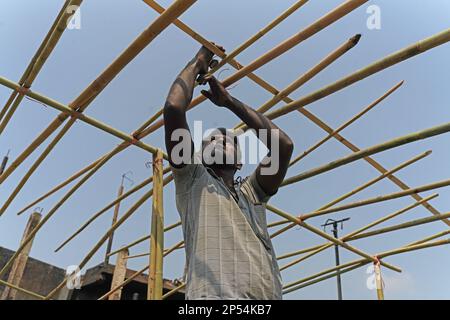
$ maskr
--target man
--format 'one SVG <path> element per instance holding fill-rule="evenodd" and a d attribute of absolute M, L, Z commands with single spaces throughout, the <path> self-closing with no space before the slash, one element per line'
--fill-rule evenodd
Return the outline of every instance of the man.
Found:
<path fill-rule="evenodd" d="M 165 140 L 176 188 L 176 204 L 181 217 L 186 251 L 186 299 L 282 299 L 281 278 L 272 244 L 267 230 L 265 204 L 271 196 L 276 193 L 285 176 L 293 149 L 293 144 L 290 138 L 266 117 L 230 95 L 220 82 L 213 77 L 203 79 L 213 61 L 213 53 L 203 46 L 196 55 L 181 72 L 171 87 L 164 108 Z M 219 129 L 203 142 L 201 159 L 196 158 L 186 118 L 186 112 L 192 99 L 195 80 L 200 78 L 209 83 L 210 89 L 201 93 L 216 105 L 230 110 L 249 128 L 255 130 L 258 137 L 267 146 L 269 153 L 258 166 L 254 173 L 242 182 L 234 181 L 234 175 L 241 166 L 239 162 L 237 139 L 224 129 Z M 276 170 L 268 175 L 268 166 L 273 167 L 275 160 L 280 163 L 275 163 Z M 263 139 L 261 133 L 267 131 L 267 139 Z M 276 149 L 278 154 L 272 154 Z"/>

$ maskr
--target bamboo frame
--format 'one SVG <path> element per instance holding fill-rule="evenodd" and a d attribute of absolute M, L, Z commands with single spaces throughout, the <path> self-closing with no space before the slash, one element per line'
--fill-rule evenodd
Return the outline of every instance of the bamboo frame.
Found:
<path fill-rule="evenodd" d="M 19 81 L 20 87 L 26 88 L 30 88 L 46 61 L 56 46 L 66 28 L 66 24 L 72 13 L 67 11 L 67 8 L 71 6 L 80 6 L 83 0 L 66 0 L 62 8 L 46 36 L 30 62 L 27 68 Z M 14 90 L 5 106 L 3 108 L 0 113 L 0 135 L 1 135 L 21 102 L 24 96 L 19 90 Z"/>
<path fill-rule="evenodd" d="M 165 29 L 170 25 L 172 21 L 178 17 L 197 1 L 195 0 L 176 0 L 165 12 L 156 18 L 154 22 L 141 33 L 107 68 L 73 101 L 69 104 L 69 108 L 80 113 L 84 111 L 89 105 L 116 76 L 148 45 Z M 49 125 L 13 162 L 0 177 L 0 183 L 4 181 L 9 175 L 61 125 L 69 116 L 64 113 L 60 113 Z M 67 131 L 72 125 L 74 121 L 72 117 L 63 130 Z M 53 140 L 50 144 L 52 148 L 56 145 L 57 141 Z"/>

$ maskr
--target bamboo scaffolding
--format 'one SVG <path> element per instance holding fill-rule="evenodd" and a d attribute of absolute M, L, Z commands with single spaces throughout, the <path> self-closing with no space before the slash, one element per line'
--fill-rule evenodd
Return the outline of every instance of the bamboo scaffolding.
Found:
<path fill-rule="evenodd" d="M 348 198 L 364 190 L 385 178 L 389 177 L 393 174 L 426 157 L 431 154 L 431 150 L 430 150 L 408 160 L 376 177 L 337 198 L 320 207 L 318 210 L 322 210 L 327 209 Z M 272 238 L 292 228 L 295 224 L 291 223 L 290 225 L 277 231 L 271 235 Z M 290 221 L 282 220 L 270 224 L 270 226 L 275 226 L 287 223 Z M 270 210 L 270 207 L 267 208 Z"/>
<path fill-rule="evenodd" d="M 337 239 L 324 232 L 321 230 L 309 225 L 302 220 L 283 211 L 277 208 L 272 207 L 272 211 L 277 214 L 285 218 L 314 233 L 332 242 L 337 245 L 339 245 L 348 250 L 372 261 L 376 262 L 377 260 L 376 258 L 356 248 L 351 246 L 339 239 Z M 385 266 L 390 269 L 398 272 L 402 272 L 399 268 L 384 262 L 380 262 Z"/>
<path fill-rule="evenodd" d="M 70 6 L 80 6 L 83 0 L 66 0 L 63 6 L 54 22 L 40 46 L 30 62 L 27 68 L 19 81 L 20 87 L 26 88 L 30 88 L 46 61 L 56 46 L 63 33 L 66 29 L 66 24 L 72 13 L 67 10 Z M 6 104 L 0 113 L 0 135 L 1 135 L 24 97 L 17 89 L 11 95 Z"/>
<path fill-rule="evenodd" d="M 369 0 L 346 0 L 346 1 L 323 16 L 296 34 L 282 42 L 266 53 L 262 55 L 246 66 L 244 66 L 235 73 L 223 81 L 222 84 L 227 87 L 234 83 L 290 50 L 297 45 L 306 40 L 356 9 L 368 1 Z M 164 125 L 164 120 L 162 119 L 143 131 L 144 134 L 148 135 Z M 207 99 L 202 95 L 198 95 L 191 103 L 188 109 L 191 109 Z"/>
<path fill-rule="evenodd" d="M 380 103 L 395 91 L 401 86 L 403 85 L 404 81 L 402 81 L 390 89 L 382 96 L 376 100 L 366 107 L 356 115 L 333 131 L 333 132 L 329 134 L 324 138 L 319 141 L 302 153 L 293 159 L 291 161 L 289 165 L 292 166 L 325 143 L 338 133 L 346 128 L 357 120 Z"/>
<path fill-rule="evenodd" d="M 112 233 L 108 240 L 104 261 L 104 262 L 106 266 L 109 262 L 109 254 L 111 251 L 114 237 L 114 233 Z M 114 208 L 112 220 L 112 225 L 117 221 L 118 213 L 119 215 L 120 206 L 120 202 L 121 201 L 117 202 Z M 124 176 L 123 174 L 121 181 L 121 183 L 118 190 L 118 195 L 116 196 L 120 197 L 123 195 L 124 189 L 124 184 L 123 186 L 125 174 Z M 128 252 L 127 250 L 123 250 L 122 252 Z"/>
<path fill-rule="evenodd" d="M 289 8 L 285 11 L 279 16 L 262 29 L 238 47 L 228 54 L 207 74 L 205 78 L 210 76 L 213 74 L 230 61 L 245 50 L 270 31 L 287 18 L 309 1 L 307 0 L 300 0 L 295 3 Z"/>
<path fill-rule="evenodd" d="M 383 283 L 381 272 L 381 267 L 379 262 L 375 262 L 377 263 L 374 263 L 374 267 L 375 279 L 377 295 L 378 300 L 384 300 L 384 296 Z"/>
<path fill-rule="evenodd" d="M 113 232 L 129 218 L 136 210 L 150 198 L 152 197 L 153 193 L 153 188 L 152 188 L 147 192 L 136 202 L 132 205 L 128 211 L 124 213 L 116 223 L 108 229 L 102 237 L 83 259 L 78 265 L 81 270 L 90 260 L 108 238 L 112 232 Z M 65 279 L 53 290 L 46 296 L 46 299 L 49 299 L 61 289 L 66 283 L 67 279 Z M 163 186 L 170 182 L 173 178 L 171 175 L 163 179 Z M 0 273 L 1 276 L 1 270 Z"/>
<path fill-rule="evenodd" d="M 359 259 L 331 268 L 307 277 L 288 284 L 283 287 L 283 294 L 286 294 L 315 283 L 320 281 L 325 280 L 325 277 L 318 281 L 314 281 L 313 283 L 305 284 L 304 283 L 313 279 L 334 271 L 338 269 L 340 274 L 350 271 L 362 266 L 366 265 L 372 261 L 368 259 Z M 394 255 L 413 251 L 442 245 L 450 244 L 450 239 L 446 239 L 433 242 L 428 242 L 412 246 L 404 247 L 399 248 L 381 253 L 375 256 L 379 259 Z M 348 267 L 352 267 L 348 269 L 343 269 Z M 327 279 L 335 275 L 333 275 L 326 278 Z"/>
<path fill-rule="evenodd" d="M 163 253 L 163 257 L 167 256 L 169 254 L 177 249 L 179 249 L 184 243 L 184 241 L 180 241 L 171 247 L 167 249 L 164 249 Z M 147 252 L 147 253 L 138 254 L 136 255 L 128 256 L 128 259 L 141 257 L 148 256 L 152 253 L 151 252 Z"/>
<path fill-rule="evenodd" d="M 446 230 L 444 231 L 443 231 L 428 237 L 421 240 L 420 240 L 410 243 L 407 245 L 405 246 L 413 246 L 419 244 L 425 243 L 430 241 L 448 234 L 450 234 L 450 230 Z"/>
<path fill-rule="evenodd" d="M 171 24 L 171 22 L 179 16 L 197 1 L 195 0 L 176 0 L 164 13 L 156 18 L 154 22 L 137 37 L 106 69 L 72 102 L 68 105 L 71 109 L 80 113 L 84 111 L 89 105 L 118 74 L 148 45 L 166 28 Z M 65 113 L 60 113 L 50 124 L 13 162 L 0 177 L 0 183 L 4 181 L 19 165 L 63 123 L 69 116 Z"/>
<path fill-rule="evenodd" d="M 275 95 L 265 103 L 256 110 L 260 112 L 264 113 L 270 109 L 285 98 L 290 94 L 299 88 L 329 66 L 339 58 L 341 57 L 350 50 L 357 45 L 362 35 L 357 34 L 346 41 L 341 45 L 330 53 L 324 58 L 293 82 L 285 88 Z M 236 126 L 235 125 L 235 130 L 240 128 L 244 130 L 248 128 L 242 122 Z"/>
<path fill-rule="evenodd" d="M 93 222 L 103 214 L 123 200 L 127 198 L 144 187 L 148 185 L 153 181 L 153 177 L 151 177 L 146 179 L 142 182 L 131 189 L 124 194 L 120 196 L 92 216 L 80 227 L 71 235 L 59 246 L 55 250 L 56 253 L 61 249 L 77 236 Z M 170 167 L 167 167 L 164 171 L 164 173 L 170 172 Z M 107 257 L 111 256 L 107 253 Z"/>
<path fill-rule="evenodd" d="M 281 186 L 285 186 L 291 184 L 304 180 L 329 171 L 358 160 L 362 158 L 394 148 L 410 143 L 432 137 L 449 132 L 450 130 L 450 122 L 444 124 L 396 138 L 380 144 L 359 151 L 319 167 L 312 169 L 300 174 L 284 180 Z"/>
<path fill-rule="evenodd" d="M 125 279 L 127 271 L 127 267 L 128 257 L 129 253 L 128 250 L 123 250 L 117 255 L 116 264 L 114 268 L 113 277 L 111 283 L 111 288 L 115 288 L 117 285 L 122 283 Z M 118 290 L 113 293 L 114 294 L 109 295 L 108 299 L 111 300 L 121 300 L 121 298 L 122 290 Z"/>
<path fill-rule="evenodd" d="M 127 249 L 143 242 L 151 238 L 151 234 L 149 234 L 147 235 L 142 237 L 125 246 L 122 247 L 110 253 L 108 256 L 112 256 L 112 255 L 116 254 L 122 250 L 126 248 Z M 175 223 L 164 228 L 164 232 L 166 232 L 175 228 L 181 225 L 181 221 L 179 221 Z"/>
<path fill-rule="evenodd" d="M 220 57 L 224 58 L 224 53 L 181 21 L 178 19 L 173 23 L 188 35 L 201 44 L 207 47 Z M 305 108 L 301 108 L 297 110 L 303 115 L 329 134 L 331 134 L 335 131 L 327 124 Z M 256 78 L 252 73 L 247 76 L 250 78 L 263 88 L 276 96 L 280 91 L 265 81 L 260 78 Z M 360 150 L 357 146 L 353 144 L 338 133 L 333 137 L 343 144 L 351 150 L 355 152 Z M 383 173 L 387 171 L 382 165 L 370 157 L 366 157 L 365 160 L 372 166 L 380 172 Z M 392 175 L 392 176 L 387 177 L 393 182 L 402 189 L 409 189 L 409 186 L 404 183 L 399 179 Z M 440 212 L 426 202 L 422 205 L 435 215 L 440 214 Z M 144 136 L 149 134 L 157 129 L 162 125 L 157 124 L 156 125 L 148 128 L 143 133 Z M 164 8 L 155 3 L 152 7 L 160 13 L 164 12 Z M 284 97 L 282 100 L 287 103 L 291 103 L 295 101 L 288 97 Z M 422 199 L 419 195 L 415 194 L 410 195 L 417 201 Z M 320 98 L 320 91 L 318 91 L 317 99 L 316 101 L 327 96 L 329 94 L 325 94 Z M 450 226 L 450 222 L 445 219 L 445 223 Z M 237 66 L 237 70 L 243 67 Z M 152 3 L 155 1 L 147 1 Z M 198 99 L 202 99 L 201 95 Z M 236 67 L 232 62 L 230 63 Z M 198 101 L 194 103 L 199 103 Z"/>
<path fill-rule="evenodd" d="M 354 208 L 372 204 L 384 201 L 396 199 L 405 196 L 415 193 L 423 192 L 440 188 L 445 187 L 450 185 L 450 179 L 448 179 L 414 188 L 393 193 L 368 199 L 347 204 L 327 209 L 315 211 L 307 214 L 301 215 L 301 219 L 304 220 L 323 215 L 336 212 Z"/>
<path fill-rule="evenodd" d="M 438 196 L 438 194 L 434 194 L 414 203 L 403 208 L 393 213 L 381 218 L 374 221 L 369 224 L 350 233 L 340 238 L 343 241 L 349 241 L 352 237 L 361 233 L 377 225 L 387 221 L 402 214 L 407 212 L 412 209 L 422 204 L 423 202 L 432 200 Z M 300 254 L 304 253 L 308 253 L 308 254 L 290 262 L 284 266 L 280 267 L 280 272 L 299 263 L 321 252 L 334 245 L 334 244 L 329 242 L 324 244 L 305 249 L 304 250 L 291 253 L 282 256 L 277 259 L 282 259 L 294 256 Z"/>

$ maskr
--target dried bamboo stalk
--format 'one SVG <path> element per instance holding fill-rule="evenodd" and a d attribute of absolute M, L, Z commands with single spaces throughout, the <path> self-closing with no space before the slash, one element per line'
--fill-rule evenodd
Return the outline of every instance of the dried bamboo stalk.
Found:
<path fill-rule="evenodd" d="M 100 300 L 104 300 L 110 296 L 112 294 L 126 285 L 132 281 L 137 277 L 146 271 L 149 267 L 148 264 L 147 266 L 136 272 L 131 276 L 125 280 L 125 281 L 109 291 L 99 298 L 97 299 Z"/>
<path fill-rule="evenodd" d="M 186 287 L 186 283 L 184 283 L 182 284 L 168 292 L 162 296 L 162 300 L 166 299 L 174 294 L 178 292 Z"/>
<path fill-rule="evenodd" d="M 0 284 L 11 288 L 16 290 L 22 293 L 29 295 L 33 297 L 41 300 L 45 299 L 45 297 L 41 295 L 25 289 L 19 287 L 15 285 L 9 283 L 0 279 Z"/>
<path fill-rule="evenodd" d="M 333 132 L 329 134 L 324 138 L 319 141 L 302 153 L 293 159 L 291 161 L 289 165 L 292 166 L 325 143 L 338 133 L 346 128 L 357 120 L 380 103 L 395 91 L 402 85 L 403 85 L 404 81 L 401 81 L 389 90 L 383 95 L 366 107 L 356 115 L 333 131 Z"/>

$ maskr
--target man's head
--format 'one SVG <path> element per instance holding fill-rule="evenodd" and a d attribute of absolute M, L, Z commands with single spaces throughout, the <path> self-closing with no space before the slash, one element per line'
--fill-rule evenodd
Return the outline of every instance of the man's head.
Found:
<path fill-rule="evenodd" d="M 202 140 L 202 161 L 205 166 L 215 166 L 227 168 L 232 168 L 236 170 L 240 169 L 242 167 L 241 160 L 241 154 L 237 136 L 230 130 L 223 128 L 218 128 L 213 130 L 209 136 Z"/>

